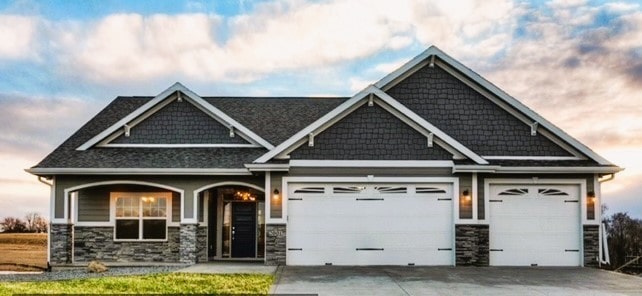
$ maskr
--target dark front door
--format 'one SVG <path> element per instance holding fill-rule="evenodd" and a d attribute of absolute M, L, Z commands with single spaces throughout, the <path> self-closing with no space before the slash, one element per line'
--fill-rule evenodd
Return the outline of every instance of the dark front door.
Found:
<path fill-rule="evenodd" d="M 232 258 L 256 257 L 256 203 L 252 202 L 233 202 L 232 206 Z"/>

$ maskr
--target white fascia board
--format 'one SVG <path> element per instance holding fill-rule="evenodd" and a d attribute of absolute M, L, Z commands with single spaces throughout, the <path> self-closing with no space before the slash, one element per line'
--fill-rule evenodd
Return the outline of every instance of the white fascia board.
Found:
<path fill-rule="evenodd" d="M 387 168 L 385 167 L 404 168 L 449 168 L 454 166 L 453 161 L 418 161 L 412 160 L 408 161 L 402 160 L 327 160 L 290 160 L 290 167 L 365 167 L 371 168 L 376 167 Z"/>
<path fill-rule="evenodd" d="M 372 92 L 383 101 L 415 122 L 424 128 L 429 131 L 465 156 L 479 164 L 488 164 L 488 162 L 478 155 L 427 121 L 400 103 L 395 99 L 380 89 L 372 86 Z"/>
<path fill-rule="evenodd" d="M 624 169 L 617 167 L 504 167 L 502 166 L 495 171 L 498 173 L 616 173 L 621 171 Z"/>
<path fill-rule="evenodd" d="M 456 173 L 471 173 L 475 172 L 476 173 L 495 173 L 500 167 L 501 166 L 487 165 L 455 165 L 452 170 L 453 174 Z"/>
<path fill-rule="evenodd" d="M 361 177 L 283 177 L 283 184 L 292 183 L 348 183 L 346 182 L 355 183 L 452 183 L 457 182 L 460 178 L 452 177 L 390 177 L 368 176 Z"/>
<path fill-rule="evenodd" d="M 578 157 L 572 156 L 481 156 L 485 159 L 490 160 L 537 160 L 550 161 L 573 160 L 581 160 L 583 159 Z"/>
<path fill-rule="evenodd" d="M 195 103 L 197 107 L 203 108 L 228 125 L 232 126 L 240 132 L 245 135 L 258 144 L 268 149 L 273 149 L 274 146 L 250 130 L 239 123 L 217 108 L 208 103 L 199 96 L 181 84 L 177 82 L 176 83 L 140 107 L 105 130 L 92 138 L 77 148 L 76 150 L 87 150 L 115 132 L 129 122 L 135 119 L 154 107 L 159 103 L 166 99 L 172 94 L 178 91 L 182 92 L 184 94 Z"/>
<path fill-rule="evenodd" d="M 259 148 L 263 146 L 255 144 L 103 144 L 98 147 L 127 148 Z"/>
<path fill-rule="evenodd" d="M 467 77 L 488 90 L 496 96 L 504 101 L 508 104 L 531 118 L 542 126 L 549 130 L 555 135 L 570 144 L 574 148 L 578 150 L 597 162 L 602 165 L 612 165 L 612 163 L 605 159 L 577 140 L 572 137 L 538 114 L 478 74 L 448 55 L 435 46 L 431 46 L 425 51 L 374 84 L 377 88 L 384 89 L 390 84 L 407 73 L 412 71 L 415 67 L 424 62 L 432 55 L 437 56 L 446 63 L 460 72 Z"/>
<path fill-rule="evenodd" d="M 372 86 L 369 86 L 343 103 L 338 106 L 330 112 L 320 118 L 297 133 L 262 156 L 256 159 L 253 163 L 264 163 L 271 159 L 292 146 L 302 139 L 306 137 L 311 133 L 315 131 L 326 123 L 338 116 L 371 93 Z"/>
<path fill-rule="evenodd" d="M 206 169 L 184 168 L 33 168 L 25 170 L 25 171 L 35 175 L 69 175 L 73 174 L 88 175 L 145 175 L 149 174 L 160 175 L 251 175 L 251 173 L 248 169 L 242 168 L 216 168 Z"/>
<path fill-rule="evenodd" d="M 289 171 L 290 165 L 286 163 L 287 164 L 271 164 L 267 163 L 269 164 L 245 164 L 244 166 L 250 171 L 262 171 L 266 172 L 273 171 Z"/>

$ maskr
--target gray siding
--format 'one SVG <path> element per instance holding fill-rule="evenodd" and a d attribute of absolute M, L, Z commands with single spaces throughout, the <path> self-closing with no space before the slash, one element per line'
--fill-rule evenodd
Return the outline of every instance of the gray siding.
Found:
<path fill-rule="evenodd" d="M 437 66 L 432 68 L 425 66 L 386 92 L 428 121 L 475 152 L 480 155 L 541 156 L 569 156 L 569 153 L 540 134 L 534 136 L 530 136 L 530 127 Z"/>
<path fill-rule="evenodd" d="M 346 160 L 452 160 L 452 154 L 435 144 L 431 149 L 427 145 L 427 138 L 384 109 L 379 106 L 370 106 L 364 105 L 351 113 L 332 126 L 315 137 L 313 147 L 304 144 L 290 154 L 292 159 L 323 159 Z"/>
<path fill-rule="evenodd" d="M 249 143 L 239 136 L 229 137 L 229 129 L 199 109 L 188 101 L 185 100 L 181 102 L 173 101 L 131 129 L 130 135 L 128 138 L 123 134 L 111 143 L 128 144 L 201 144 L 224 143 L 245 144 Z"/>
<path fill-rule="evenodd" d="M 109 190 L 103 187 L 86 190 L 81 190 L 78 194 L 78 222 L 108 222 L 110 219 L 110 201 Z"/>

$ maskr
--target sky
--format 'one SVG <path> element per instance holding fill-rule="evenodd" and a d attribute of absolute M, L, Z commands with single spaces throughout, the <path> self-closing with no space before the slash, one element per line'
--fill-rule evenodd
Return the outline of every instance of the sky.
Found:
<path fill-rule="evenodd" d="M 48 215 L 49 189 L 23 170 L 36 164 L 118 95 L 155 96 L 178 80 L 199 95 L 276 96 L 350 96 L 389 73 L 430 46 L 435 45 L 489 80 L 609 160 L 626 169 L 602 187 L 603 201 L 610 207 L 607 213 L 624 212 L 642 219 L 642 40 L 642 3 L 626 0 L 612 2 L 583 0 L 525 1 L 500 0 L 460 1 L 375 0 L 281 1 L 222 0 L 218 1 L 0 1 L 0 189 L 0 216 L 20 216 L 33 211 Z"/>

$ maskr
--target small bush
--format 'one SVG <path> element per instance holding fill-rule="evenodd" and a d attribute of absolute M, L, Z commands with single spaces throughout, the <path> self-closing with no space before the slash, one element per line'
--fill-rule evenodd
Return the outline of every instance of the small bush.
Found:
<path fill-rule="evenodd" d="M 88 266 L 88 272 L 93 273 L 102 273 L 108 270 L 108 268 L 102 263 L 98 261 L 91 261 Z"/>

